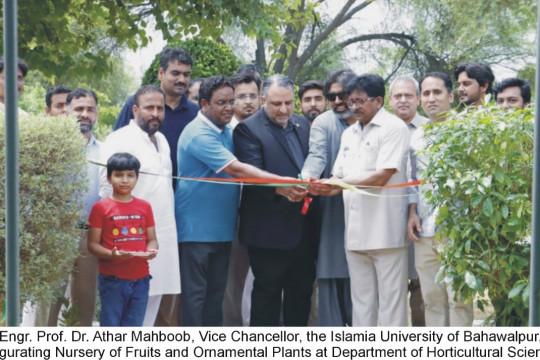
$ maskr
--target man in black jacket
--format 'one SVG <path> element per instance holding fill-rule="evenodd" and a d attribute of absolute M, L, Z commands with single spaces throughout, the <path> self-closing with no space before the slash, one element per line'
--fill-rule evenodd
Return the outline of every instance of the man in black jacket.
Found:
<path fill-rule="evenodd" d="M 310 300 L 315 273 L 314 241 L 309 237 L 311 226 L 309 211 L 306 216 L 302 214 L 306 201 L 307 190 L 301 186 L 272 188 L 262 187 L 245 187 L 242 194 L 239 232 L 240 242 L 248 246 L 249 257 L 255 279 L 252 297 L 250 324 L 254 326 L 275 326 L 279 324 L 280 310 L 283 305 L 283 318 L 285 326 L 306 326 L 310 309 Z M 305 159 L 308 153 L 309 131 L 309 123 L 303 118 L 294 114 L 294 83 L 283 75 L 273 75 L 263 82 L 263 96 L 265 103 L 259 111 L 238 125 L 234 133 L 235 153 L 239 160 L 274 174 L 296 178 L 301 171 Z"/>

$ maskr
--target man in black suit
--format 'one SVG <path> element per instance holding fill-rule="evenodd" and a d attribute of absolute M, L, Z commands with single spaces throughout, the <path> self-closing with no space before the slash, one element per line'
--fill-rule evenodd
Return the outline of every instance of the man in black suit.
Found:
<path fill-rule="evenodd" d="M 306 326 L 310 309 L 310 300 L 315 273 L 314 242 L 310 237 L 310 212 L 306 215 L 302 214 L 307 190 L 301 186 L 272 188 L 248 186 L 244 187 L 241 201 L 239 235 L 241 243 L 247 245 L 250 261 L 255 279 L 253 288 L 250 321 L 250 326 L 279 326 L 280 310 L 283 305 L 283 318 L 285 326 Z M 234 134 L 235 152 L 238 160 L 255 166 L 270 173 L 296 178 L 300 173 L 308 151 L 309 134 L 310 126 L 306 119 L 294 114 L 294 83 L 284 75 L 273 75 L 263 82 L 263 98 L 265 102 L 261 109 L 236 127 Z"/>

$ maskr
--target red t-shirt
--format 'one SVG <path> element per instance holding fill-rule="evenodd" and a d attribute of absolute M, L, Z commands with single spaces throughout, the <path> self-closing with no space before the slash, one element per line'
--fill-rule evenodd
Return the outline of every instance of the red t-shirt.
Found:
<path fill-rule="evenodd" d="M 147 250 L 147 237 L 146 228 L 155 226 L 153 214 L 151 206 L 147 201 L 133 197 L 133 201 L 125 203 L 117 201 L 111 198 L 106 198 L 101 200 L 94 204 L 89 217 L 89 227 L 98 228 L 102 229 L 101 236 L 101 245 L 107 249 L 112 249 L 115 247 L 120 251 L 138 251 L 142 252 Z M 147 260 L 138 256 L 135 256 L 129 259 L 99 259 L 99 272 L 104 275 L 111 275 L 123 279 L 134 280 L 142 278 L 149 275 L 149 268 Z"/>

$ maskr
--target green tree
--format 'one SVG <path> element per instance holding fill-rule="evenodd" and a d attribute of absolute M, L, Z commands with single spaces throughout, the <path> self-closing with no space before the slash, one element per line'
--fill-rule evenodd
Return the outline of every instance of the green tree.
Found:
<path fill-rule="evenodd" d="M 335 34 L 331 34 L 328 39 L 323 42 L 316 51 L 314 55 L 309 59 L 299 72 L 296 79 L 296 83 L 300 85 L 305 81 L 314 79 L 319 80 L 324 82 L 330 71 L 337 68 L 348 67 L 349 65 L 345 57 L 344 49 L 334 47 L 334 45 L 337 40 Z"/>
<path fill-rule="evenodd" d="M 217 42 L 209 38 L 196 37 L 182 41 L 173 41 L 169 42 L 168 46 L 180 46 L 190 53 L 193 59 L 193 63 L 191 78 L 204 78 L 216 75 L 232 76 L 238 68 L 239 63 L 237 59 L 229 46 L 225 44 Z M 142 84 L 154 84 L 159 85 L 158 73 L 160 54 L 157 54 L 148 69 L 146 70 L 142 80 Z"/>
<path fill-rule="evenodd" d="M 408 47 L 388 47 L 383 65 L 387 73 L 395 72 L 394 65 L 398 64 L 402 72 L 412 73 L 419 77 L 430 71 L 441 71 L 451 74 L 458 63 L 469 61 L 480 61 L 489 64 L 505 64 L 516 71 L 535 54 L 534 39 L 534 32 L 536 28 L 537 3 L 526 0 L 509 1 L 505 0 L 484 0 L 471 2 L 466 0 L 387 0 L 385 4 L 395 31 L 407 33 L 416 40 Z"/>
<path fill-rule="evenodd" d="M 531 89 L 533 93 L 532 95 L 533 97 L 536 90 L 535 85 L 536 87 L 536 64 L 528 63 L 530 64 L 525 65 L 522 69 L 518 70 L 517 76 L 520 78 L 528 80 L 531 86 Z"/>
<path fill-rule="evenodd" d="M 126 0 L 26 0 L 18 2 L 19 56 L 27 60 L 31 68 L 40 70 L 47 78 L 69 73 L 77 74 L 82 72 L 99 77 L 106 70 L 111 71 L 110 55 L 117 53 L 123 45 L 133 50 L 148 43 L 150 36 L 145 30 L 153 24 L 169 40 L 187 35 L 212 36 L 216 38 L 222 33 L 223 29 L 235 19 L 241 19 L 246 24 L 252 24 L 253 14 L 265 6 L 263 0 L 199 0 L 195 2 L 187 0 L 168 1 Z"/>
<path fill-rule="evenodd" d="M 439 240 L 446 239 L 441 243 L 442 265 L 438 278 L 452 284 L 454 290 L 470 302 L 487 293 L 493 306 L 496 325 L 505 326 L 528 325 L 530 257 L 530 242 L 527 238 L 531 231 L 532 203 L 532 163 L 533 159 L 534 109 L 505 111 L 493 106 L 488 108 L 481 107 L 460 113 L 453 112 L 447 121 L 430 126 L 425 133 L 430 144 L 425 151 L 428 166 L 423 178 L 434 185 L 435 190 L 426 192 L 429 202 L 439 210 L 437 223 L 440 227 Z M 480 299 L 477 304 L 482 310 L 484 303 Z"/>

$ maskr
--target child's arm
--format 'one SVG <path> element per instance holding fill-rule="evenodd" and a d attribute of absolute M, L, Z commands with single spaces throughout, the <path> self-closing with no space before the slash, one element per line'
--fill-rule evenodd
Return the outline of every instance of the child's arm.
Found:
<path fill-rule="evenodd" d="M 115 246 L 112 250 L 107 249 L 101 245 L 101 235 L 102 229 L 100 228 L 89 227 L 87 241 L 87 245 L 89 252 L 99 258 L 108 259 L 131 258 L 132 254 L 120 253 Z"/>
<path fill-rule="evenodd" d="M 159 246 L 156 235 L 155 227 L 153 225 L 152 227 L 148 227 L 146 230 L 147 240 L 147 250 L 155 250 L 155 252 L 151 254 L 146 257 L 148 259 L 152 259 L 156 257 Z"/>

